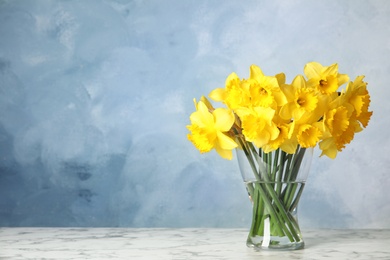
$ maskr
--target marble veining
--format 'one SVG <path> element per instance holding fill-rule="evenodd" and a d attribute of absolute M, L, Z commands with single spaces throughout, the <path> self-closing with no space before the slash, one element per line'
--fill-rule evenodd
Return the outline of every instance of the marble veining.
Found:
<path fill-rule="evenodd" d="M 201 228 L 173 229 L 151 228 L 0 228 L 0 259 L 136 259 L 263 259 L 381 259 L 390 259 L 390 230 L 303 230 L 306 246 L 304 250 L 278 252 L 274 251 L 255 251 L 246 247 L 245 242 L 248 230 L 242 229 L 211 229 Z"/>

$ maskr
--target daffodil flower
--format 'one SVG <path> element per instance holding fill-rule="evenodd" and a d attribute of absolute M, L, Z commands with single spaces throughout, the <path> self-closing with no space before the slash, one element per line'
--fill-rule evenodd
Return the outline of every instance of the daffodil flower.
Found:
<path fill-rule="evenodd" d="M 364 76 L 358 76 L 355 81 L 349 83 L 346 89 L 345 95 L 342 96 L 343 99 L 354 107 L 354 115 L 358 121 L 362 124 L 363 128 L 367 126 L 373 112 L 372 111 L 368 111 L 370 103 L 370 96 L 366 88 L 367 83 L 363 81 Z"/>
<path fill-rule="evenodd" d="M 329 130 L 332 136 L 339 136 L 348 128 L 350 121 L 351 112 L 347 107 L 343 106 L 339 106 L 339 107 L 330 110 L 325 114 L 324 119 L 324 123 L 325 125 Z"/>
<path fill-rule="evenodd" d="M 325 113 L 323 120 L 323 135 L 322 139 L 319 143 L 319 147 L 322 151 L 321 156 L 325 155 L 333 159 L 338 155 L 336 154 L 344 149 L 346 144 L 350 143 L 354 137 L 355 132 L 360 128 L 358 121 L 354 117 L 353 108 L 350 104 L 346 103 L 339 103 L 343 99 L 339 98 L 329 105 L 335 107 L 330 109 Z"/>
<path fill-rule="evenodd" d="M 280 116 L 285 119 L 291 119 L 298 120 L 306 113 L 312 113 L 316 109 L 319 102 L 319 99 L 315 92 L 312 88 L 307 88 L 305 79 L 300 75 L 296 76 L 291 84 L 292 85 L 283 84 L 282 89 L 286 97 L 288 102 L 282 106 L 280 112 Z M 316 122 L 319 118 L 318 116 L 315 120 Z"/>
<path fill-rule="evenodd" d="M 323 137 L 321 142 L 319 142 L 319 147 L 321 151 L 322 151 L 321 156 L 325 155 L 332 159 L 336 158 L 337 154 L 344 149 L 346 144 L 350 143 L 353 140 L 356 127 L 358 127 L 357 122 L 358 121 L 351 121 L 346 130 L 342 132 L 339 136 L 332 136 L 329 132 L 325 132 L 324 137 Z"/>
<path fill-rule="evenodd" d="M 288 140 L 289 126 L 286 124 L 282 124 L 280 125 L 276 125 L 277 129 L 279 130 L 278 135 L 275 139 L 271 140 L 265 145 L 262 148 L 265 153 L 268 153 L 276 150 L 279 148 L 284 148 L 290 151 L 290 150 L 287 148 L 292 146 L 287 146 Z M 295 152 L 295 149 L 293 148 L 294 152 L 293 150 L 291 153 Z"/>
<path fill-rule="evenodd" d="M 225 88 L 218 88 L 212 91 L 208 96 L 213 100 L 222 102 L 226 104 L 228 108 L 234 110 L 240 107 L 245 107 L 249 105 L 250 101 L 250 95 L 248 85 L 243 83 L 235 73 L 231 73 L 227 78 L 225 84 Z"/>
<path fill-rule="evenodd" d="M 199 101 L 196 106 L 196 111 L 191 114 L 190 119 L 192 124 L 187 126 L 188 129 L 191 133 L 187 135 L 188 139 L 198 148 L 201 153 L 209 152 L 214 148 L 220 156 L 226 159 L 232 159 L 232 150 L 238 146 L 236 142 L 232 138 L 228 136 L 227 132 L 229 132 L 235 120 L 233 113 L 226 109 L 218 108 L 210 112 L 209 109 L 203 101 Z"/>
<path fill-rule="evenodd" d="M 300 146 L 304 148 L 315 147 L 319 141 L 322 135 L 322 133 L 319 127 L 315 124 L 304 124 L 299 126 L 297 134 L 297 139 Z"/>
<path fill-rule="evenodd" d="M 259 67 L 255 65 L 250 65 L 250 76 L 246 83 L 249 84 L 249 89 L 251 100 L 252 106 L 270 107 L 274 109 L 286 103 L 287 102 L 286 98 L 280 88 L 279 83 L 284 80 L 284 74 L 278 74 L 276 78 L 276 76 L 268 76 L 264 75 L 262 71 Z"/>
<path fill-rule="evenodd" d="M 311 62 L 306 64 L 304 68 L 304 72 L 308 80 L 308 86 L 313 87 L 323 94 L 332 94 L 337 92 L 338 88 L 349 80 L 348 75 L 344 74 L 338 74 L 338 64 L 334 64 L 330 66 L 324 67 L 320 63 L 316 62 Z"/>
<path fill-rule="evenodd" d="M 271 140 L 275 140 L 279 135 L 279 130 L 276 125 L 272 120 L 274 116 L 275 112 L 272 108 L 266 107 L 268 108 L 260 107 L 256 107 L 252 109 L 243 108 L 237 111 L 237 113 L 241 120 L 242 131 L 247 141 L 253 142 L 256 146 L 260 148 L 265 145 L 269 143 Z"/>

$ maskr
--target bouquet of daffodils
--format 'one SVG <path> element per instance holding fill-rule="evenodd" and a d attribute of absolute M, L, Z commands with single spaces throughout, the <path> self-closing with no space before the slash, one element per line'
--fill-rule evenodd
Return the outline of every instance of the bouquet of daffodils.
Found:
<path fill-rule="evenodd" d="M 304 70 L 305 77 L 301 75 L 296 76 L 290 84 L 285 83 L 285 74 L 281 73 L 274 76 L 266 76 L 258 66 L 254 65 L 250 66 L 250 75 L 248 79 L 240 79 L 234 72 L 226 78 L 225 88 L 217 88 L 208 95 L 212 100 L 223 103 L 227 108 L 214 108 L 206 97 L 201 97 L 199 102 L 195 102 L 196 111 L 190 115 L 191 125 L 187 126 L 189 131 L 188 138 L 201 153 L 209 152 L 214 148 L 222 158 L 232 159 L 232 150 L 241 145 L 241 142 L 250 142 L 267 153 L 280 149 L 288 154 L 294 154 L 299 146 L 304 148 L 315 147 L 318 143 L 323 155 L 333 158 L 354 138 L 354 134 L 366 127 L 373 112 L 368 111 L 370 103 L 370 96 L 366 88 L 367 83 L 363 81 L 364 76 L 358 76 L 353 82 L 349 82 L 349 77 L 345 74 L 339 74 L 337 64 L 326 67 L 316 62 L 312 62 L 305 65 Z M 346 89 L 339 90 L 340 86 L 348 82 Z"/>
<path fill-rule="evenodd" d="M 253 203 L 253 220 L 249 238 L 263 237 L 266 225 L 271 228 L 271 236 L 287 237 L 291 243 L 301 241 L 299 228 L 296 219 L 291 215 L 297 205 L 303 186 L 297 183 L 297 178 L 306 149 L 318 146 L 322 154 L 334 159 L 353 139 L 354 135 L 366 127 L 373 113 L 369 110 L 370 98 L 364 76 L 359 76 L 353 81 L 349 81 L 349 75 L 338 73 L 338 65 L 323 66 L 317 62 L 310 62 L 304 66 L 304 75 L 297 75 L 290 83 L 286 83 L 284 72 L 273 76 L 266 76 L 257 65 L 251 65 L 249 78 L 241 79 L 234 72 L 227 77 L 224 88 L 217 88 L 209 93 L 209 98 L 216 102 L 221 102 L 225 107 L 215 108 L 204 95 L 198 102 L 194 100 L 196 111 L 191 113 L 188 138 L 202 154 L 215 149 L 220 156 L 226 159 L 232 159 L 232 150 L 237 148 L 245 153 L 247 160 L 253 171 L 254 182 L 246 183 L 249 194 Z M 343 85 L 347 85 L 344 89 L 340 89 Z M 249 242 L 256 246 L 256 242 Z"/>

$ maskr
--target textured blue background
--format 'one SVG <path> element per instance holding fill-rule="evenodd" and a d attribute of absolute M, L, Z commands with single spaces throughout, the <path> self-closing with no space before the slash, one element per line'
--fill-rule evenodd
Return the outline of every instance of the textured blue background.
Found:
<path fill-rule="evenodd" d="M 223 86 L 226 76 L 235 70 L 241 77 L 247 77 L 250 64 L 258 64 L 269 76 L 284 71 L 289 82 L 296 74 L 303 73 L 303 65 L 312 60 L 328 65 L 338 61 L 340 73 L 349 73 L 352 79 L 364 73 L 369 84 L 374 114 L 368 128 L 362 133 L 334 160 L 314 156 L 312 168 L 300 207 L 300 221 L 303 227 L 362 228 L 390 228 L 389 161 L 389 130 L 390 1 L 327 0 L 319 1 L 226 1 L 132 0 L 98 1 L 58 0 L 10 1 L 2 0 L 0 4 L 0 226 L 116 226 L 147 227 L 249 227 L 251 213 L 236 161 L 225 161 L 214 153 L 202 155 L 186 140 L 188 117 L 194 110 L 192 100 Z"/>

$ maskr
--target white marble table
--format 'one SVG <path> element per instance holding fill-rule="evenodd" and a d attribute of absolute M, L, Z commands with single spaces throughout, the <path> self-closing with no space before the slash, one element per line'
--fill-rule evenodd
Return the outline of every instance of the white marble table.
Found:
<path fill-rule="evenodd" d="M 242 229 L 147 229 L 123 228 L 0 228 L 0 259 L 135 259 L 239 259 L 355 259 L 390 259 L 390 230 L 302 230 L 306 244 L 305 249 L 296 251 L 255 251 L 246 247 L 245 242 L 248 230 Z"/>

